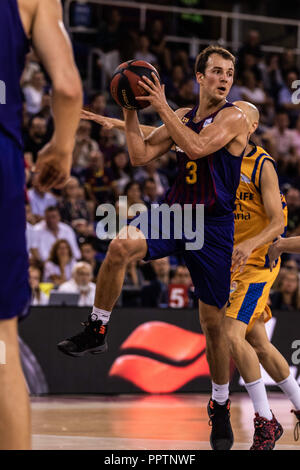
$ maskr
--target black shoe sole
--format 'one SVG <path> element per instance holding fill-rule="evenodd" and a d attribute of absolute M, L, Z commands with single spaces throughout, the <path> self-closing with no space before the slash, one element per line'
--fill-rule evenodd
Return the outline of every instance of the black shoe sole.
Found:
<path fill-rule="evenodd" d="M 62 346 L 61 347 L 58 343 L 57 347 L 59 350 L 60 351 L 66 355 L 74 357 L 82 357 L 90 353 L 91 354 L 95 355 L 98 354 L 102 354 L 108 351 L 108 347 L 107 343 L 104 343 L 104 344 L 95 348 L 88 349 L 84 351 L 79 352 L 75 352 L 69 351 Z"/>
<path fill-rule="evenodd" d="M 226 439 L 218 439 L 217 443 L 212 444 L 212 440 L 210 437 L 210 443 L 212 450 L 219 451 L 227 450 L 231 450 L 232 447 L 234 442 L 230 440 Z"/>

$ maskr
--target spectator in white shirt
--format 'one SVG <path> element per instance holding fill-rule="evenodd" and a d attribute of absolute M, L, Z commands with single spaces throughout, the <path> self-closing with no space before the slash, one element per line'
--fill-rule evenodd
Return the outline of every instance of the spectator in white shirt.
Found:
<path fill-rule="evenodd" d="M 49 257 L 52 246 L 58 240 L 64 239 L 68 242 L 70 246 L 75 259 L 80 259 L 81 255 L 77 242 L 74 230 L 66 224 L 60 221 L 60 214 L 57 207 L 50 206 L 45 211 L 45 219 L 34 226 L 35 234 L 32 249 L 34 256 L 42 261 L 46 261 Z"/>
<path fill-rule="evenodd" d="M 45 76 L 43 72 L 37 70 L 37 71 L 33 72 L 31 80 L 28 85 L 23 87 L 23 92 L 25 97 L 27 109 L 28 113 L 33 115 L 38 113 L 41 109 L 42 101 L 42 97 L 44 92 L 44 88 L 46 84 Z"/>
<path fill-rule="evenodd" d="M 72 270 L 76 262 L 75 261 L 71 248 L 69 244 L 66 240 L 57 240 L 52 247 L 48 261 L 45 263 L 44 274 L 44 282 L 52 282 L 56 287 L 71 279 Z"/>
<path fill-rule="evenodd" d="M 91 282 L 93 275 L 92 270 L 92 266 L 85 262 L 79 262 L 75 264 L 72 273 L 72 279 L 64 283 L 59 287 L 58 291 L 68 293 L 76 293 L 80 294 L 78 306 L 92 306 L 94 302 L 95 293 L 96 287 L 95 283 Z"/>
<path fill-rule="evenodd" d="M 271 139 L 274 144 L 274 151 L 272 154 L 279 166 L 280 171 L 285 172 L 288 166 L 293 166 L 297 165 L 297 157 L 295 145 L 295 138 L 294 131 L 288 127 L 289 125 L 289 118 L 287 113 L 284 109 L 277 112 L 275 122 L 275 126 L 267 131 L 263 136 L 263 138 L 268 140 Z"/>
<path fill-rule="evenodd" d="M 250 102 L 256 105 L 261 105 L 265 104 L 266 100 L 266 95 L 263 89 L 257 86 L 257 82 L 254 73 L 250 71 L 244 73 L 243 79 L 244 85 L 240 88 L 240 92 L 242 96 L 242 99 Z"/>
<path fill-rule="evenodd" d="M 45 192 L 40 190 L 37 185 L 38 175 L 34 173 L 32 180 L 32 188 L 28 190 L 28 197 L 32 213 L 32 214 L 42 218 L 44 217 L 46 209 L 51 206 L 55 206 L 57 203 L 55 196 L 49 192 Z"/>

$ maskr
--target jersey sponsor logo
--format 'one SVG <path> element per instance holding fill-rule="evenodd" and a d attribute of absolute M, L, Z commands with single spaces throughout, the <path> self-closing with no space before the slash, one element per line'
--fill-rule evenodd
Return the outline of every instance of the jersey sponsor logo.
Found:
<path fill-rule="evenodd" d="M 184 117 L 180 120 L 184 123 L 185 123 L 189 122 L 189 118 L 185 117 Z"/>
<path fill-rule="evenodd" d="M 242 173 L 241 174 L 241 178 L 240 178 L 242 182 L 250 183 L 251 181 L 247 176 Z"/>
<path fill-rule="evenodd" d="M 205 120 L 203 125 L 202 128 L 202 129 L 206 127 L 208 125 L 212 123 L 213 119 L 214 118 L 209 118 Z"/>
<path fill-rule="evenodd" d="M 254 198 L 254 194 L 250 192 L 240 192 L 238 198 L 239 200 L 243 200 L 245 201 L 247 200 L 252 201 Z"/>

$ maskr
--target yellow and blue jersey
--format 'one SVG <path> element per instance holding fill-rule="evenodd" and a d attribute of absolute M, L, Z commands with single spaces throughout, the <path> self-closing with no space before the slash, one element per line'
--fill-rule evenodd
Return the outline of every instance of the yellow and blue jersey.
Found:
<path fill-rule="evenodd" d="M 261 177 L 264 164 L 267 161 L 271 161 L 276 169 L 276 164 L 273 158 L 261 147 L 256 146 L 249 154 L 244 156 L 241 167 L 240 183 L 237 189 L 234 214 L 235 218 L 235 223 L 234 246 L 259 234 L 270 222 L 265 210 L 261 194 Z M 247 264 L 264 267 L 269 267 L 269 262 L 267 253 L 271 242 L 270 242 L 254 250 L 248 259 Z M 285 221 L 285 232 L 287 224 L 287 206 L 283 194 L 281 194 L 282 207 Z"/>
<path fill-rule="evenodd" d="M 264 313 L 264 320 L 268 321 L 272 316 L 270 308 L 267 304 L 270 290 L 278 274 L 280 267 L 280 259 L 271 273 L 269 268 L 268 249 L 272 241 L 254 250 L 248 259 L 243 271 L 236 270 L 231 277 L 231 287 L 230 296 L 226 311 L 227 316 L 248 324 L 247 332 L 251 329 L 256 319 Z M 265 210 L 261 194 L 261 178 L 263 167 L 266 161 L 271 161 L 276 166 L 274 159 L 262 148 L 254 145 L 254 149 L 249 154 L 244 156 L 241 168 L 240 182 L 236 196 L 234 244 L 236 245 L 259 234 L 270 223 Z M 286 227 L 287 224 L 287 209 L 285 197 L 281 194 L 282 208 Z"/>

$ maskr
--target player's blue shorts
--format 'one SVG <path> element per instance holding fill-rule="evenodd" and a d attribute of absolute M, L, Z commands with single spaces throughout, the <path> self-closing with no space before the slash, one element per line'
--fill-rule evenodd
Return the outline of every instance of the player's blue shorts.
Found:
<path fill-rule="evenodd" d="M 141 214 L 136 222 L 142 217 L 148 221 L 148 234 L 143 231 L 143 224 L 136 226 L 144 232 L 147 241 L 148 251 L 144 261 L 157 259 L 172 255 L 180 254 L 182 255 L 189 270 L 195 289 L 195 296 L 203 302 L 207 304 L 222 308 L 228 300 L 230 292 L 230 271 L 232 258 L 234 227 L 234 219 L 232 214 L 221 217 L 204 217 L 204 243 L 202 248 L 197 250 L 186 250 L 186 243 L 192 241 L 186 239 L 183 232 L 181 239 L 174 239 L 173 229 L 171 226 L 171 236 L 167 239 L 163 238 L 161 219 L 155 228 L 153 225 L 153 219 L 151 216 L 151 210 Z M 151 237 L 151 231 L 156 234 L 157 239 Z M 193 220 L 193 232 L 195 229 L 195 225 Z M 174 223 L 173 217 L 170 225 Z"/>
<path fill-rule="evenodd" d="M 29 302 L 31 293 L 28 280 L 28 256 L 26 248 L 25 231 L 26 226 L 25 209 L 25 191 L 24 159 L 22 150 L 11 138 L 7 136 L 0 129 L 0 222 L 1 226 L 0 233 L 0 320 L 8 319 L 17 316 L 22 317 Z"/>

